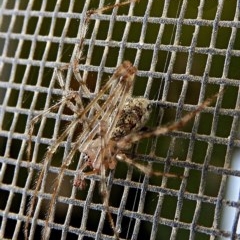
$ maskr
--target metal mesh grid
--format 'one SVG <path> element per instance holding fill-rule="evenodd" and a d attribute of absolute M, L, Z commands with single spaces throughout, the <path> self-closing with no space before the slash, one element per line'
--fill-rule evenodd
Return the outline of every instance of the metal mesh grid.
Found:
<path fill-rule="evenodd" d="M 110 208 L 117 227 L 121 229 L 120 237 L 124 239 L 231 239 L 240 238 L 237 234 L 237 227 L 239 216 L 239 200 L 227 199 L 225 193 L 229 176 L 240 177 L 240 171 L 230 167 L 234 154 L 240 143 L 237 135 L 239 124 L 239 84 L 240 75 L 238 66 L 240 54 L 239 27 L 239 3 L 235 1 L 189 1 L 185 0 L 178 2 L 169 0 L 161 1 L 154 0 L 141 2 L 99 14 L 92 15 L 85 41 L 84 58 L 79 66 L 88 85 L 97 94 L 102 80 L 114 71 L 114 67 L 127 58 L 139 69 L 135 83 L 134 95 L 143 95 L 152 99 L 156 107 L 149 124 L 154 126 L 180 118 L 185 112 L 194 110 L 197 104 L 221 89 L 225 88 L 213 106 L 206 109 L 182 130 L 140 143 L 130 155 L 141 162 L 150 164 L 157 170 L 174 172 L 190 176 L 183 179 L 175 179 L 148 177 L 123 164 L 119 163 L 116 170 L 110 173 L 108 183 L 111 187 Z M 51 144 L 55 134 L 61 129 L 63 120 L 71 120 L 71 115 L 67 114 L 61 109 L 56 113 L 49 113 L 43 118 L 33 139 L 35 146 L 31 163 L 26 162 L 26 153 L 27 127 L 33 115 L 37 115 L 57 101 L 62 93 L 53 76 L 54 68 L 69 63 L 74 47 L 79 41 L 83 22 L 82 18 L 88 9 L 101 7 L 114 2 L 76 1 L 4 1 L 1 7 L 1 21 L 0 44 L 1 48 L 0 115 L 1 177 L 0 194 L 1 238 L 23 239 L 23 224 L 26 219 L 26 206 L 32 193 L 31 186 L 34 177 L 41 167 L 41 160 L 47 147 Z M 76 159 L 74 164 L 67 171 L 58 200 L 50 238 L 59 239 L 113 239 L 98 189 L 99 176 L 90 176 L 89 187 L 84 191 L 77 191 L 71 186 L 77 163 Z M 31 230 L 32 238 L 37 239 L 44 223 L 44 216 L 52 190 L 47 188 L 41 195 L 43 200 L 42 206 L 35 210 L 41 214 L 33 216 L 36 225 Z M 61 148 L 52 161 L 47 182 L 42 183 L 50 187 L 59 170 L 63 152 Z M 231 229 L 225 229 L 221 222 L 223 211 L 227 207 L 236 210 Z M 71 74 L 67 74 L 66 84 L 73 88 Z M 235 192 L 240 192 L 237 185 Z"/>

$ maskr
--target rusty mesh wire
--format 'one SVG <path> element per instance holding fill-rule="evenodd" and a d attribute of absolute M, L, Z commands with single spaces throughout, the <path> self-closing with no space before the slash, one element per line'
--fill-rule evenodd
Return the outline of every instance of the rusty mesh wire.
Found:
<path fill-rule="evenodd" d="M 226 0 L 212 1 L 164 0 L 142 0 L 138 2 L 97 14 L 93 14 L 85 37 L 83 57 L 79 66 L 84 79 L 93 94 L 97 93 L 102 80 L 106 79 L 124 59 L 130 60 L 138 69 L 133 92 L 134 97 L 142 95 L 152 100 L 155 109 L 147 126 L 152 127 L 177 120 L 187 112 L 195 110 L 198 104 L 211 95 L 222 90 L 215 103 L 205 109 L 188 124 L 183 129 L 141 142 L 126 154 L 140 163 L 151 166 L 155 171 L 166 171 L 186 176 L 182 178 L 150 177 L 123 163 L 118 163 L 117 168 L 109 173 L 108 184 L 110 190 L 110 209 L 121 239 L 240 239 L 238 228 L 239 214 L 239 180 L 240 174 L 238 150 L 240 143 L 238 139 L 240 94 L 239 90 L 240 78 L 240 40 L 239 1 Z M 0 9 L 1 20 L 0 35 L 1 65 L 0 95 L 0 239 L 23 239 L 23 227 L 26 220 L 26 209 L 33 191 L 33 182 L 42 165 L 41 161 L 48 146 L 52 144 L 53 135 L 60 131 L 72 117 L 70 113 L 61 108 L 57 111 L 46 114 L 35 128 L 33 140 L 34 147 L 31 162 L 26 162 L 26 142 L 28 138 L 28 127 L 32 118 L 46 109 L 61 98 L 62 92 L 54 77 L 54 69 L 69 63 L 75 46 L 79 41 L 84 17 L 87 10 L 115 3 L 114 1 L 46 0 L 4 0 Z M 109 225 L 98 188 L 99 176 L 88 176 L 88 188 L 83 191 L 75 189 L 72 184 L 78 160 L 78 155 L 66 173 L 57 201 L 48 238 L 57 239 L 113 239 L 113 233 Z M 45 189 L 38 195 L 42 202 L 36 206 L 35 213 L 31 220 L 30 239 L 39 239 L 52 191 L 51 186 L 57 176 L 67 142 L 63 142 L 50 165 L 47 180 L 42 182 Z M 77 89 L 77 83 L 70 74 L 66 74 L 66 83 L 70 88 Z"/>

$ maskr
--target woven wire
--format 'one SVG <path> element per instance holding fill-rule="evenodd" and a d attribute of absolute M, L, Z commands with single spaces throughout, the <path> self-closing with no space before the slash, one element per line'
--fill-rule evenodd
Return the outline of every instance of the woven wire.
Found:
<path fill-rule="evenodd" d="M 107 78 L 124 59 L 130 60 L 138 69 L 133 94 L 148 97 L 154 104 L 154 115 L 149 124 L 154 126 L 177 120 L 187 111 L 193 111 L 199 103 L 216 92 L 225 89 L 219 95 L 215 104 L 207 108 L 182 130 L 149 140 L 137 146 L 128 155 L 144 164 L 148 164 L 158 171 L 167 171 L 189 177 L 181 179 L 172 179 L 147 176 L 120 162 L 115 171 L 110 172 L 108 182 L 110 192 L 110 210 L 122 239 L 236 239 L 240 237 L 237 231 L 239 216 L 239 201 L 226 198 L 227 181 L 230 176 L 240 177 L 240 171 L 230 168 L 234 153 L 240 145 L 238 138 L 239 118 L 239 59 L 240 55 L 239 26 L 239 1 L 190 1 L 184 0 L 179 2 L 168 0 L 163 1 L 151 0 L 140 2 L 99 14 L 93 14 L 85 37 L 83 58 L 79 66 L 84 80 L 95 95 L 99 90 L 102 80 Z M 23 238 L 23 225 L 26 220 L 26 210 L 36 173 L 41 169 L 41 161 L 47 148 L 64 125 L 62 121 L 70 121 L 72 116 L 64 112 L 64 106 L 60 107 L 57 112 L 51 112 L 44 115 L 33 136 L 34 150 L 30 164 L 26 159 L 26 142 L 28 138 L 27 129 L 32 118 L 48 108 L 62 96 L 62 91 L 57 84 L 53 73 L 55 68 L 66 65 L 70 62 L 75 45 L 79 43 L 84 16 L 87 10 L 104 6 L 114 2 L 102 1 L 96 4 L 91 1 L 38 1 L 30 0 L 12 1 L 4 0 L 1 9 L 1 21 L 0 44 L 1 48 L 0 113 L 0 160 L 1 164 L 0 207 L 1 225 L 0 238 L 19 239 Z M 50 223 L 51 231 L 48 237 L 56 239 L 113 239 L 113 234 L 110 228 L 98 189 L 99 176 L 91 175 L 89 185 L 85 191 L 79 191 L 72 187 L 78 157 L 76 157 L 72 167 L 66 170 L 56 206 L 54 220 Z M 51 186 L 59 170 L 63 156 L 63 147 L 67 147 L 69 138 L 61 147 L 51 163 L 47 177 L 42 184 L 46 189 L 40 193 L 41 198 L 36 207 L 29 238 L 38 240 L 52 190 Z M 223 211 L 227 207 L 236 210 L 231 229 L 225 229 L 221 222 Z M 66 85 L 70 88 L 77 87 L 70 84 L 74 81 L 71 74 L 66 74 Z"/>

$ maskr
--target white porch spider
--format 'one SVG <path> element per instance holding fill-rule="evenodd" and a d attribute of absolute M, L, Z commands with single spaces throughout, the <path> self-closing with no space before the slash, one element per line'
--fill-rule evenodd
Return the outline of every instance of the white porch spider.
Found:
<path fill-rule="evenodd" d="M 116 230 L 114 222 L 109 209 L 109 193 L 106 186 L 106 171 L 116 168 L 116 161 L 122 161 L 135 167 L 146 174 L 164 175 L 170 177 L 177 177 L 172 174 L 156 172 L 145 166 L 134 162 L 123 153 L 132 144 L 144 138 L 161 135 L 181 128 L 199 112 L 204 108 L 210 104 L 217 95 L 205 101 L 193 112 L 186 115 L 179 121 L 165 127 L 158 127 L 150 131 L 144 132 L 139 131 L 145 124 L 149 117 L 151 111 L 150 107 L 150 101 L 144 97 L 134 98 L 130 95 L 137 69 L 128 61 L 124 61 L 116 70 L 113 75 L 101 89 L 99 92 L 88 104 L 84 104 L 79 92 L 66 90 L 64 84 L 64 78 L 61 70 L 55 72 L 60 85 L 63 90 L 63 96 L 60 101 L 39 115 L 33 118 L 30 124 L 28 133 L 29 137 L 27 152 L 28 160 L 30 160 L 31 152 L 31 142 L 33 135 L 34 126 L 46 113 L 59 108 L 63 104 L 67 106 L 73 113 L 74 119 L 63 131 L 48 149 L 43 160 L 43 167 L 38 176 L 35 186 L 33 195 L 29 206 L 25 228 L 25 238 L 28 239 L 28 230 L 31 218 L 38 200 L 38 193 L 41 188 L 42 182 L 49 168 L 49 163 L 62 142 L 68 137 L 69 133 L 73 133 L 79 124 L 83 130 L 72 144 L 69 152 L 67 152 L 60 168 L 59 173 L 54 183 L 53 191 L 43 230 L 42 237 L 44 240 L 48 234 L 50 226 L 49 225 L 53 217 L 52 213 L 57 200 L 62 180 L 64 176 L 64 172 L 72 162 L 74 156 L 80 151 L 85 161 L 81 168 L 77 171 L 74 186 L 81 189 L 86 187 L 85 179 L 86 175 L 97 174 L 101 175 L 100 191 L 103 199 L 103 203 L 116 239 L 119 239 L 119 232 Z M 85 94 L 90 96 L 90 91 L 82 80 L 78 66 L 82 53 L 82 46 L 88 22 L 92 13 L 104 11 L 110 7 L 109 6 L 103 9 L 89 12 L 85 22 L 85 27 L 82 32 L 79 47 L 74 54 L 76 56 L 70 64 L 75 77 L 79 83 L 81 91 Z M 93 170 L 89 172 L 83 172 L 88 167 Z M 91 118 L 87 117 L 91 111 Z M 127 0 L 124 4 L 131 2 Z M 107 96 L 105 100 L 103 96 Z"/>
<path fill-rule="evenodd" d="M 128 61 L 124 61 L 116 70 L 114 74 L 100 91 L 98 95 L 90 101 L 90 103 L 84 106 L 79 95 L 75 92 L 68 92 L 66 96 L 64 95 L 62 100 L 51 108 L 55 108 L 60 104 L 64 103 L 74 112 L 75 118 L 66 128 L 63 132 L 47 150 L 43 163 L 43 168 L 38 177 L 28 213 L 28 221 L 30 221 L 31 214 L 33 213 L 38 194 L 44 174 L 48 171 L 48 163 L 52 158 L 58 147 L 79 124 L 82 126 L 83 130 L 72 144 L 71 149 L 63 161 L 57 178 L 54 184 L 54 191 L 51 199 L 43 233 L 43 239 L 47 233 L 51 212 L 57 199 L 60 186 L 66 168 L 70 165 L 75 154 L 79 151 L 83 153 L 85 162 L 77 173 L 74 185 L 81 189 L 85 188 L 85 176 L 95 174 L 101 174 L 101 181 L 100 190 L 113 232 L 117 240 L 119 238 L 119 234 L 115 227 L 114 222 L 110 214 L 108 201 L 109 195 L 106 185 L 106 174 L 107 170 L 115 169 L 117 161 L 122 161 L 135 167 L 146 174 L 151 176 L 151 174 L 170 177 L 176 177 L 176 175 L 152 171 L 151 169 L 146 166 L 136 163 L 126 156 L 123 151 L 128 148 L 132 144 L 144 138 L 161 135 L 178 129 L 182 127 L 198 113 L 212 102 L 216 95 L 205 101 L 193 112 L 186 115 L 179 121 L 164 127 L 158 127 L 150 131 L 144 132 L 137 132 L 147 122 L 150 112 L 150 101 L 143 97 L 131 98 L 130 92 L 137 69 Z M 29 142 L 29 153 L 31 142 L 33 127 L 42 115 L 38 115 L 32 121 L 29 130 L 30 141 Z M 102 101 L 102 96 L 111 90 L 106 100 Z M 94 113 L 90 119 L 87 118 L 87 114 L 94 109 Z M 87 166 L 93 170 L 89 172 L 83 172 Z M 26 232 L 28 227 L 29 222 L 27 222 L 26 227 Z"/>

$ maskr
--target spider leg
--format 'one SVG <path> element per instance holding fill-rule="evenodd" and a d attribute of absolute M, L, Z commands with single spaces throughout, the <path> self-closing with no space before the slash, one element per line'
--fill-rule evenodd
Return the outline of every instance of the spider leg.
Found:
<path fill-rule="evenodd" d="M 162 176 L 174 178 L 181 178 L 183 177 L 173 174 L 169 173 L 165 173 L 156 171 L 154 171 L 148 166 L 146 166 L 142 164 L 140 164 L 127 157 L 125 154 L 117 154 L 116 157 L 116 159 L 120 161 L 125 162 L 130 165 L 134 167 L 139 170 L 145 174 L 149 176 L 153 175 L 158 176 Z"/>
<path fill-rule="evenodd" d="M 49 108 L 45 110 L 40 114 L 36 116 L 32 119 L 28 128 L 28 132 L 27 134 L 29 138 L 28 137 L 27 144 L 27 150 L 26 148 L 27 156 L 27 161 L 30 162 L 31 154 L 31 146 L 33 135 L 34 128 L 35 124 L 37 124 L 42 118 L 44 116 L 48 113 L 59 108 L 59 107 L 63 102 L 65 100 L 62 100 L 60 101 Z"/>
<path fill-rule="evenodd" d="M 32 195 L 30 203 L 28 207 L 27 214 L 27 219 L 24 227 L 25 237 L 27 240 L 28 229 L 30 221 L 30 218 L 33 212 L 34 212 L 34 208 L 37 200 L 39 190 L 44 191 L 42 183 L 47 176 L 47 172 L 50 164 L 51 158 L 52 160 L 53 155 L 56 151 L 59 146 L 73 129 L 75 128 L 78 123 L 79 122 L 73 121 L 68 126 L 64 131 L 48 149 L 45 156 L 43 160 L 43 165 L 42 169 L 37 178 L 37 180 L 35 184 L 33 195 Z"/>

